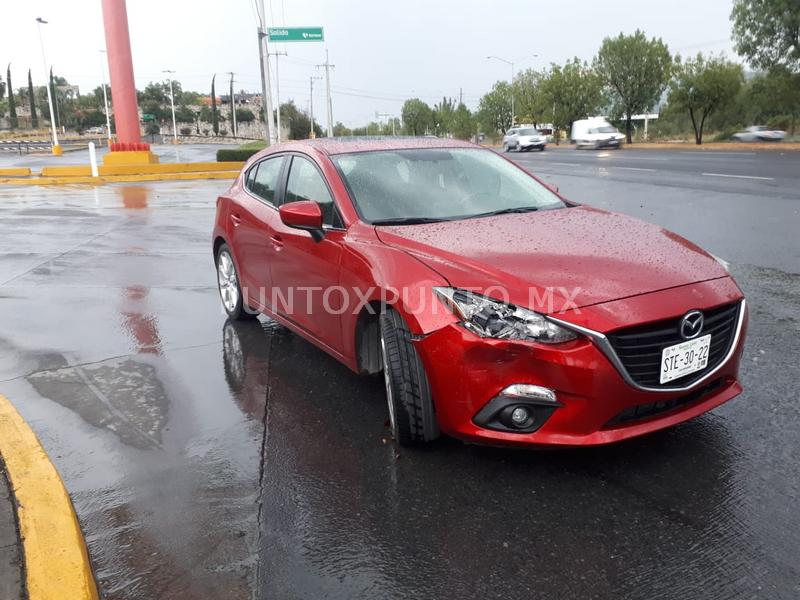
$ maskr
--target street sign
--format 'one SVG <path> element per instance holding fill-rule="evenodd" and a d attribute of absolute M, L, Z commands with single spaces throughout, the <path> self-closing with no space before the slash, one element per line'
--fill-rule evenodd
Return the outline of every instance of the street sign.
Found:
<path fill-rule="evenodd" d="M 322 27 L 270 27 L 268 30 L 268 40 L 271 42 L 319 42 L 324 41 L 324 33 Z"/>

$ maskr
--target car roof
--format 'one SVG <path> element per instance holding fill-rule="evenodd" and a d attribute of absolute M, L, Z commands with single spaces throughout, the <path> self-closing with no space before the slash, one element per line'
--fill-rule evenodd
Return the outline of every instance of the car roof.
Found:
<path fill-rule="evenodd" d="M 465 141 L 431 137 L 379 136 L 353 136 L 349 137 L 317 138 L 312 140 L 302 140 L 289 142 L 271 147 L 270 150 L 314 149 L 328 155 L 386 150 L 423 149 L 452 148 L 482 148 L 481 146 Z"/>

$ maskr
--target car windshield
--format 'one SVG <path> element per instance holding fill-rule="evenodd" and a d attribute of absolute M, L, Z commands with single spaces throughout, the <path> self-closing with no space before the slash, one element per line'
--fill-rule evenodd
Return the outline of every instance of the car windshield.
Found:
<path fill-rule="evenodd" d="M 519 131 L 520 135 L 530 136 L 533 135 L 538 135 L 538 131 L 536 129 L 532 128 L 527 128 Z"/>
<path fill-rule="evenodd" d="M 597 132 L 602 133 L 616 133 L 617 129 L 614 127 L 609 125 L 607 126 L 602 126 L 598 128 L 597 127 Z"/>
<path fill-rule="evenodd" d="M 564 208 L 566 204 L 553 192 L 513 164 L 489 150 L 464 148 L 454 149 L 419 149 L 365 152 L 339 155 L 332 158 L 348 187 L 355 206 L 363 220 L 376 224 L 401 224 L 405 222 L 417 222 L 451 220 L 490 215 L 501 212 L 523 212 L 544 209 Z"/>

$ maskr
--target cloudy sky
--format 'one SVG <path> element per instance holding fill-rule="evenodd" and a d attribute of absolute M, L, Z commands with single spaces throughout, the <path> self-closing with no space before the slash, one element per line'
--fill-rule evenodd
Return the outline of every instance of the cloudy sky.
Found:
<path fill-rule="evenodd" d="M 487 60 L 486 55 L 497 55 L 517 62 L 517 68 L 540 67 L 575 56 L 591 60 L 604 37 L 641 28 L 650 36 L 661 36 L 671 49 L 685 55 L 702 52 L 723 52 L 734 58 L 730 38 L 730 0 L 672 0 L 646 3 L 639 0 L 394 0 L 265 0 L 271 25 L 323 25 L 326 43 L 296 43 L 271 48 L 289 52 L 280 62 L 280 99 L 293 98 L 301 109 L 308 109 L 309 76 L 322 74 L 314 65 L 323 62 L 326 47 L 335 66 L 332 75 L 334 119 L 353 126 L 375 119 L 375 112 L 398 114 L 404 99 L 415 95 L 433 104 L 444 95 L 457 97 L 461 89 L 466 104 L 472 108 L 495 80 L 510 77 L 510 68 L 501 62 Z M 260 90 L 255 21 L 251 0 L 127 0 L 137 87 L 164 78 L 163 69 L 172 69 L 185 88 L 208 93 L 213 72 L 226 81 L 228 71 L 235 71 L 236 89 Z M 48 58 L 57 73 L 87 91 L 100 83 L 103 38 L 100 0 L 31 0 L 13 3 L 13 10 L 6 10 L 0 32 L 0 64 L 11 62 L 15 88 L 24 85 L 29 66 L 36 81 L 42 81 L 43 70 L 35 19 L 39 15 L 51 22 L 44 29 Z M 315 113 L 323 115 L 323 81 L 315 83 Z"/>

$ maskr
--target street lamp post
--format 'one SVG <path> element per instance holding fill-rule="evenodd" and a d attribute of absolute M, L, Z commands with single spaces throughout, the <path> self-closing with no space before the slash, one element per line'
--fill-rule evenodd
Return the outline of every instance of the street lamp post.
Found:
<path fill-rule="evenodd" d="M 50 83 L 49 80 L 46 85 L 50 117 L 51 130 L 53 142 L 52 151 L 53 155 L 61 155 L 62 153 L 61 148 L 58 142 L 57 133 L 55 123 L 53 102 Z M 41 26 L 42 25 L 48 22 L 38 16 L 36 19 L 40 41 L 45 76 L 47 78 L 48 70 L 42 33 Z"/>
<path fill-rule="evenodd" d="M 108 141 L 110 146 L 112 136 L 111 132 L 109 106 L 108 101 L 106 79 L 106 71 L 105 62 L 102 56 L 107 52 L 104 50 L 99 50 L 101 57 L 101 64 L 102 86 L 106 120 Z"/>
<path fill-rule="evenodd" d="M 514 61 L 510 61 L 500 57 L 491 55 L 487 56 L 487 60 L 492 59 L 498 60 L 506 64 L 510 65 L 511 71 L 511 125 L 515 125 L 515 108 L 514 87 L 513 89 L 515 73 L 514 69 L 515 67 L 515 62 L 529 58 L 538 57 L 538 54 L 533 54 Z"/>
<path fill-rule="evenodd" d="M 172 118 L 173 126 L 173 143 L 177 144 L 176 114 L 175 111 L 172 75 L 176 72 L 172 70 L 163 70 L 162 72 L 169 75 L 169 85 L 171 105 Z"/>

